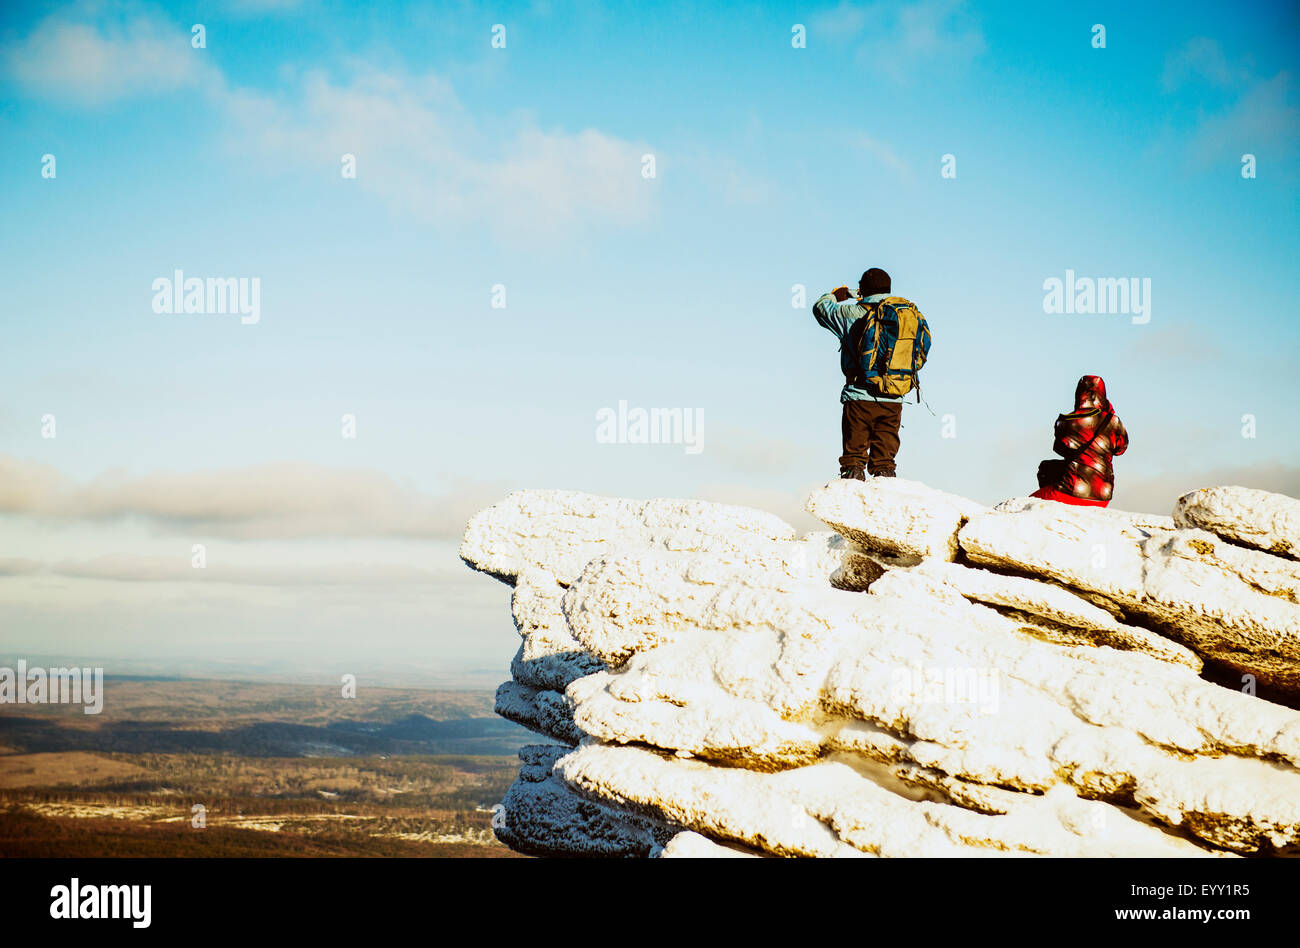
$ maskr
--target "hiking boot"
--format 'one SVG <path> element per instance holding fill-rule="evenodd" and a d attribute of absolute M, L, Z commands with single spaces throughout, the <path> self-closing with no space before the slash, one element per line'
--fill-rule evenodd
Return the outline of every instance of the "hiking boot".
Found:
<path fill-rule="evenodd" d="M 872 473 L 871 477 L 896 477 L 896 473 L 892 469 L 887 471 L 883 471 L 877 472 Z"/>
<path fill-rule="evenodd" d="M 840 479 L 849 479 L 864 480 L 866 479 L 864 470 L 861 468 L 850 468 L 848 469 L 841 469 L 840 474 Z"/>

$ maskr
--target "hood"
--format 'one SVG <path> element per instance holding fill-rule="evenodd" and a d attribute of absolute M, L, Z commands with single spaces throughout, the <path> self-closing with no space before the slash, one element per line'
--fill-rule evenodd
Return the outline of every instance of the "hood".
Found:
<path fill-rule="evenodd" d="M 1086 375 L 1081 377 L 1076 387 L 1074 413 L 1082 413 L 1107 408 L 1109 404 L 1104 381 L 1101 377 L 1093 375 Z"/>

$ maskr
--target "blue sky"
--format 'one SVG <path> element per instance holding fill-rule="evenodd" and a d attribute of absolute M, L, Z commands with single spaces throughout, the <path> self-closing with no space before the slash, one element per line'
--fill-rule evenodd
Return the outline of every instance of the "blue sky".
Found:
<path fill-rule="evenodd" d="M 811 529 L 799 511 L 807 490 L 835 473 L 839 433 L 836 341 L 790 301 L 795 284 L 816 295 L 877 265 L 927 314 L 935 337 L 922 406 L 907 406 L 899 474 L 989 502 L 1026 492 L 1079 374 L 1102 374 L 1134 441 L 1117 466 L 1116 507 L 1166 512 L 1184 489 L 1231 482 L 1300 494 L 1295 372 L 1300 346 L 1295 260 L 1300 258 L 1300 25 L 1294 4 L 1094 4 L 1084 11 L 922 0 L 901 4 L 395 4 L 376 9 L 305 1 L 201 4 L 55 4 L 6 9 L 0 24 L 0 270 L 5 276 L 0 354 L 0 651 L 134 656 L 141 661 L 400 666 L 485 680 L 502 673 L 515 644 L 503 589 L 459 566 L 454 541 L 470 512 L 518 487 L 563 487 L 630 496 L 696 496 L 762 506 Z M 151 282 L 178 269 L 191 276 L 260 279 L 261 317 L 155 314 Z M 1151 317 L 1045 314 L 1044 280 L 1078 275 L 1151 279 Z M 619 404 L 698 411 L 704 447 L 598 443 L 596 412 Z M 202 581 L 189 568 L 193 543 L 209 549 Z M 340 437 L 342 415 L 356 416 L 357 438 Z M 341 177 L 341 155 L 356 156 L 356 179 Z M 1257 177 L 1242 178 L 1242 155 L 1255 155 Z M 204 24 L 206 48 L 191 47 L 192 25 Z M 43 155 L 55 155 L 57 177 L 41 177 Z M 491 47 L 493 25 L 505 25 L 506 48 Z"/>

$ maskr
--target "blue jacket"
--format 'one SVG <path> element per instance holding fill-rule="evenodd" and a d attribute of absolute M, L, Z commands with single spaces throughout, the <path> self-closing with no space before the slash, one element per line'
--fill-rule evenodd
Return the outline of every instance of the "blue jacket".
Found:
<path fill-rule="evenodd" d="M 866 297 L 861 301 L 851 299 L 843 302 L 836 302 L 833 291 L 818 298 L 813 307 L 813 313 L 818 323 L 833 333 L 841 343 L 841 369 L 847 378 L 858 369 L 855 358 L 844 345 L 850 326 L 869 312 L 861 303 L 874 303 L 889 297 L 889 292 Z M 841 393 L 840 402 L 862 400 L 882 402 L 903 402 L 903 397 L 880 396 L 853 385 L 845 384 Z"/>

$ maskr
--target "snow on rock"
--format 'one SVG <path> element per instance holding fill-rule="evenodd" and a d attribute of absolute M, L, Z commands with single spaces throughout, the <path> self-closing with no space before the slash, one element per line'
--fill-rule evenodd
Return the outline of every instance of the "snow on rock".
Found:
<path fill-rule="evenodd" d="M 586 735 L 574 724 L 573 709 L 564 692 L 548 689 L 533 688 L 526 684 L 514 680 L 505 682 L 498 687 L 495 697 L 494 711 L 499 715 L 545 736 L 571 744 L 576 744 Z"/>
<path fill-rule="evenodd" d="M 519 751 L 521 766 L 519 777 L 507 792 L 493 821 L 497 837 L 517 851 L 538 856 L 648 857 L 656 854 L 677 835 L 677 830 L 660 820 L 633 814 L 620 807 L 606 805 L 581 795 L 554 774 L 553 769 L 557 760 L 570 751 L 571 747 L 554 745 L 527 745 Z"/>
<path fill-rule="evenodd" d="M 803 595 L 831 588 L 823 565 L 809 567 L 807 559 L 793 542 L 781 548 L 759 547 L 744 553 L 676 553 L 658 550 L 626 553 L 594 559 L 564 597 L 564 616 L 575 639 L 592 654 L 610 666 L 618 666 L 634 652 L 669 642 L 683 629 L 722 628 L 730 623 L 729 613 L 719 616 L 715 610 L 738 602 L 754 614 L 781 623 L 803 610 Z"/>
<path fill-rule="evenodd" d="M 1138 529 L 1148 533 L 1160 530 L 1174 530 L 1178 526 L 1173 517 L 1144 513 L 1137 513 L 1108 508 L 1088 508 L 1096 517 L 1106 521 Z M 1016 513 L 1028 510 L 1045 510 L 1050 512 L 1057 510 L 1062 506 L 1058 502 L 1030 497 L 1017 497 L 1002 501 L 994 506 L 992 510 L 1001 512 Z"/>
<path fill-rule="evenodd" d="M 1288 693 L 1300 695 L 1300 563 L 1234 544 L 1201 529 L 1149 530 L 1116 521 L 1101 511 L 1057 505 L 1010 513 L 994 511 L 972 517 L 958 535 L 962 552 L 975 564 L 1051 579 L 1082 591 L 1104 597 L 1127 613 L 1200 654 Z"/>
<path fill-rule="evenodd" d="M 737 846 L 720 844 L 707 837 L 692 831 L 684 831 L 675 835 L 662 850 L 657 853 L 658 858 L 755 858 L 760 854 Z"/>
<path fill-rule="evenodd" d="M 1143 652 L 1156 658 L 1185 665 L 1199 673 L 1202 661 L 1193 651 L 1151 630 L 1120 622 L 1109 612 L 1059 585 L 938 561 L 926 561 L 912 569 L 954 587 L 967 599 L 989 605 L 1018 622 L 1020 628 L 1031 635 L 1065 645 L 1104 645 L 1123 650 Z"/>
<path fill-rule="evenodd" d="M 842 479 L 831 481 L 810 495 L 806 507 L 809 513 L 826 523 L 864 552 L 896 557 L 953 559 L 957 551 L 956 532 L 965 520 L 987 508 L 970 500 L 930 488 L 919 482 L 894 478 L 871 478 L 865 481 Z"/>
<path fill-rule="evenodd" d="M 1178 498 L 1172 518 L 1178 526 L 1204 529 L 1231 541 L 1300 561 L 1300 501 L 1281 495 L 1243 487 L 1226 486 L 1199 489 Z"/>
<path fill-rule="evenodd" d="M 1091 857 L 1114 856 L 1204 856 L 1207 852 L 1109 804 L 1083 800 L 1060 787 L 1043 795 L 1015 794 L 1007 812 L 988 814 L 901 793 L 880 782 L 856 761 L 841 754 L 799 769 L 770 774 L 666 757 L 641 748 L 586 745 L 556 761 L 556 769 L 567 783 L 594 798 L 630 805 L 634 812 L 656 815 L 715 838 L 785 856 L 949 856 L 1042 855 Z"/>
<path fill-rule="evenodd" d="M 1012 621 L 955 593 L 945 597 L 925 574 L 891 570 L 865 595 L 808 587 L 794 604 L 752 575 L 741 593 L 716 568 L 702 569 L 709 556 L 653 552 L 593 564 L 565 598 L 609 600 L 614 588 L 640 606 L 631 576 L 654 576 L 646 607 L 665 604 L 653 623 L 662 633 L 648 639 L 643 633 L 647 613 L 592 615 L 573 630 L 580 641 L 626 657 L 615 670 L 586 677 L 568 687 L 579 728 L 605 743 L 645 745 L 759 772 L 810 766 L 830 752 L 846 747 L 873 756 L 841 733 L 865 721 L 905 741 L 881 756 L 974 783 L 1040 793 L 1064 784 L 1081 796 L 1117 800 L 1136 794 L 1141 811 L 1232 849 L 1300 842 L 1300 714 L 1201 680 L 1191 669 L 1138 654 L 1088 646 L 1064 648 L 1018 634 Z M 1238 755 L 1232 786 L 1218 786 L 1215 767 L 1193 768 L 1187 758 Z"/>
<path fill-rule="evenodd" d="M 495 824 L 498 837 L 520 851 L 542 855 L 681 856 L 815 855 L 848 856 L 949 855 L 1160 856 L 1300 852 L 1300 713 L 1198 677 L 1202 656 L 1284 683 L 1298 675 L 1300 564 L 1241 544 L 1262 518 L 1240 511 L 1283 510 L 1282 502 L 1205 501 L 1186 508 L 1217 511 L 1213 533 L 1176 520 L 1015 498 L 992 510 L 912 481 L 836 481 L 814 492 L 807 507 L 835 530 L 797 538 L 783 522 L 755 510 L 685 501 L 625 501 L 559 491 L 522 491 L 471 519 L 461 553 L 467 564 L 515 584 L 511 607 L 522 642 L 497 698 L 497 712 L 561 743 L 524 748 L 521 771 Z M 1285 522 L 1274 516 L 1253 546 L 1272 550 Z"/>
<path fill-rule="evenodd" d="M 563 584 L 571 583 L 593 556 L 622 549 L 653 548 L 684 550 L 736 550 L 754 538 L 792 540 L 796 531 L 777 516 L 747 508 L 693 500 L 663 500 L 635 501 L 560 490 L 527 490 L 511 493 L 505 500 L 476 514 L 468 523 L 460 549 L 460 557 L 473 568 L 512 582 L 521 571 L 531 566 L 548 570 Z"/>
<path fill-rule="evenodd" d="M 564 588 L 551 573 L 534 567 L 521 572 L 516 581 L 512 598 L 512 612 L 516 627 L 523 640 L 510 666 L 515 681 L 537 688 L 561 691 L 574 680 L 604 669 L 604 664 L 585 650 L 573 637 L 561 610 Z"/>

